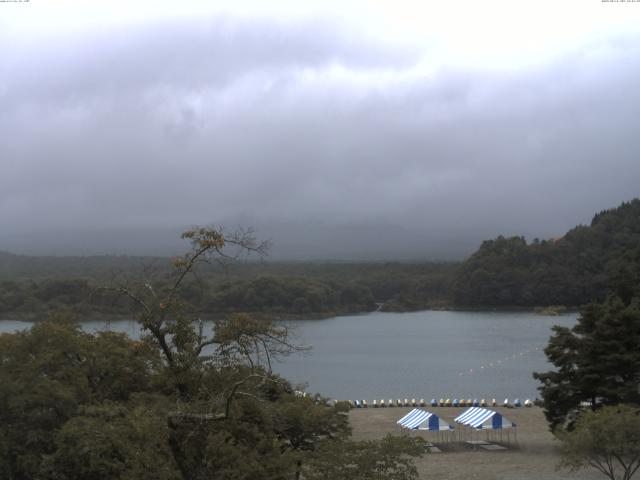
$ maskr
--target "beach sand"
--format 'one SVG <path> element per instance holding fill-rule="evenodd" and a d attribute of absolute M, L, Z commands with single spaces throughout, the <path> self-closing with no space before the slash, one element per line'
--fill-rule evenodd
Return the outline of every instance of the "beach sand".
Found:
<path fill-rule="evenodd" d="M 441 447 L 442 453 L 426 454 L 415 461 L 422 479 L 455 480 L 532 480 L 536 479 L 545 480 L 575 479 L 588 480 L 606 478 L 594 470 L 583 470 L 576 472 L 556 469 L 559 462 L 558 444 L 549 431 L 542 409 L 538 407 L 513 409 L 500 407 L 492 408 L 517 425 L 517 445 L 513 440 L 513 434 L 510 435 L 511 445 L 507 450 L 495 451 L 475 450 L 470 446 L 460 442 L 445 443 L 437 441 L 434 433 L 402 430 L 396 425 L 396 421 L 410 411 L 411 407 L 389 408 L 372 408 L 366 409 L 352 409 L 349 415 L 354 440 L 380 439 L 389 433 L 396 435 L 406 434 L 420 436 Z M 450 424 L 454 424 L 453 419 L 466 409 L 465 408 L 441 407 L 424 407 L 425 410 L 431 411 Z M 485 433 L 475 433 L 474 438 L 485 440 Z M 503 434 L 502 444 L 506 445 L 507 436 Z M 499 443 L 499 435 L 494 435 L 498 440 L 490 443 Z"/>

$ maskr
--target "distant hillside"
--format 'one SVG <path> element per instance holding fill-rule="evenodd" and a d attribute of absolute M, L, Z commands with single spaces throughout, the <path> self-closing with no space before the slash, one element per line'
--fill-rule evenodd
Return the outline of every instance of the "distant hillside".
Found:
<path fill-rule="evenodd" d="M 152 257 L 141 257 L 106 255 L 85 257 L 79 256 L 37 256 L 17 255 L 0 251 L 0 280 L 22 280 L 27 279 L 34 280 L 46 278 L 108 278 L 117 272 L 138 270 L 144 265 L 167 265 L 167 259 Z"/>
<path fill-rule="evenodd" d="M 224 225 L 231 231 L 238 226 L 253 227 L 258 239 L 271 241 L 272 247 L 269 252 L 269 259 L 276 261 L 315 261 L 369 262 L 393 261 L 416 262 L 427 261 L 459 261 L 468 256 L 482 239 L 491 237 L 496 230 L 448 231 L 423 227 L 419 221 L 414 226 L 404 227 L 398 224 L 375 222 L 347 223 L 310 221 L 287 221 L 269 222 L 254 218 L 235 218 L 207 224 Z M 179 235 L 193 226 L 187 224 L 180 226 L 154 227 L 130 227 L 91 229 L 75 229 L 22 233 L 0 232 L 0 250 L 17 254 L 36 256 L 150 256 L 169 257 L 182 254 L 188 245 Z"/>
<path fill-rule="evenodd" d="M 250 261 L 237 263 L 227 272 L 211 267 L 202 267 L 197 295 L 195 286 L 189 285 L 191 301 L 206 313 L 215 314 L 239 310 L 281 315 L 319 316 L 372 310 L 378 302 L 386 311 L 405 311 L 432 308 L 532 307 L 554 305 L 578 306 L 593 301 L 603 301 L 608 288 L 614 287 L 619 292 L 627 289 L 630 295 L 640 284 L 640 200 L 637 199 L 596 215 L 589 226 L 577 226 L 561 238 L 528 242 L 522 237 L 501 237 L 483 242 L 480 248 L 462 264 L 433 262 L 309 262 Z M 31 257 L 0 252 L 0 318 L 43 318 L 49 312 L 65 307 L 82 314 L 129 314 L 128 305 L 89 295 L 93 286 L 108 283 L 115 277 L 137 278 L 152 265 L 156 280 L 162 281 L 169 270 L 169 258 L 116 256 L 66 257 Z"/>
<path fill-rule="evenodd" d="M 236 263 L 227 271 L 208 265 L 202 265 L 198 275 L 199 281 L 186 282 L 183 294 L 188 302 L 206 314 L 215 315 L 236 311 L 260 313 L 282 317 L 287 316 L 316 318 L 356 312 L 370 311 L 376 308 L 375 302 L 387 302 L 387 309 L 417 309 L 444 302 L 447 294 L 446 287 L 457 264 L 437 263 L 351 263 L 307 262 L 269 262 L 253 261 Z M 150 274 L 158 282 L 165 282 L 170 263 L 169 258 L 110 256 L 76 257 L 34 257 L 14 255 L 0 252 L 0 319 L 42 319 L 57 311 L 71 311 L 83 317 L 98 317 L 104 315 L 131 316 L 131 304 L 107 294 L 94 292 L 96 286 L 120 282 L 139 281 Z M 417 298 L 406 299 L 407 293 Z"/>
<path fill-rule="evenodd" d="M 593 301 L 600 301 L 605 297 L 607 288 L 617 283 L 627 285 L 626 289 L 637 288 L 637 281 L 640 277 L 640 199 L 635 199 L 614 209 L 603 211 L 594 216 L 590 226 L 576 226 L 562 238 L 550 240 L 535 240 L 528 244 L 523 237 L 499 238 L 483 242 L 480 248 L 467 260 L 461 264 L 454 277 L 451 287 L 451 299 L 456 306 L 521 306 L 525 307 L 555 305 L 577 306 Z"/>

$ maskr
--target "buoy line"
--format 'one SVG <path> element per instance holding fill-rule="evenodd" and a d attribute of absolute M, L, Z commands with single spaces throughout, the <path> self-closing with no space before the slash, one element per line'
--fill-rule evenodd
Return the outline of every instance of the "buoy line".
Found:
<path fill-rule="evenodd" d="M 512 360 L 524 357 L 528 355 L 533 354 L 540 351 L 545 348 L 542 346 L 537 346 L 533 348 L 515 353 L 482 365 L 478 368 L 471 368 L 464 370 L 458 372 L 458 376 L 469 376 L 486 371 L 490 369 L 497 368 Z"/>

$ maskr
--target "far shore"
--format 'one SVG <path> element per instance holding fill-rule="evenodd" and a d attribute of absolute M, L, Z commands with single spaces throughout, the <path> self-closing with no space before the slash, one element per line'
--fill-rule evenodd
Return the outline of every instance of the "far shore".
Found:
<path fill-rule="evenodd" d="M 246 313 L 260 319 L 280 321 L 302 321 L 307 320 L 312 321 L 347 316 L 366 315 L 378 312 L 385 313 L 412 313 L 424 311 L 437 311 L 491 313 L 507 313 L 511 312 L 536 314 L 540 316 L 561 316 L 579 313 L 580 307 L 564 307 L 560 310 L 553 310 L 557 306 L 549 307 L 516 307 L 512 306 L 496 307 L 483 306 L 479 307 L 467 307 L 447 306 L 445 307 L 424 308 L 412 310 L 388 310 L 380 309 L 353 311 L 312 312 L 299 314 L 278 312 L 231 312 L 203 313 L 201 317 L 206 321 L 212 321 L 224 318 L 234 313 Z M 83 314 L 75 314 L 80 320 L 95 321 L 135 321 L 135 314 L 108 314 L 95 312 Z M 5 321 L 36 322 L 45 321 L 48 317 L 57 312 L 44 312 L 40 314 L 26 314 L 18 312 L 14 314 L 10 313 L 0 316 L 0 322 Z"/>

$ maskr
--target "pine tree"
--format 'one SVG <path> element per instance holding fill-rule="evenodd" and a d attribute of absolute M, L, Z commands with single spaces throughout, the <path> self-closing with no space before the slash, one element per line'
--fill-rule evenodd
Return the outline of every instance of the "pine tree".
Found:
<path fill-rule="evenodd" d="M 540 389 L 544 401 L 545 413 L 552 429 L 562 426 L 571 426 L 574 415 L 578 413 L 586 401 L 594 411 L 603 405 L 640 404 L 640 296 L 628 297 L 626 302 L 616 292 L 609 295 L 603 304 L 591 304 L 583 309 L 576 325 L 572 329 L 556 326 L 545 352 L 550 362 L 555 366 L 556 370 L 543 373 L 534 373 L 534 377 L 542 382 Z"/>

